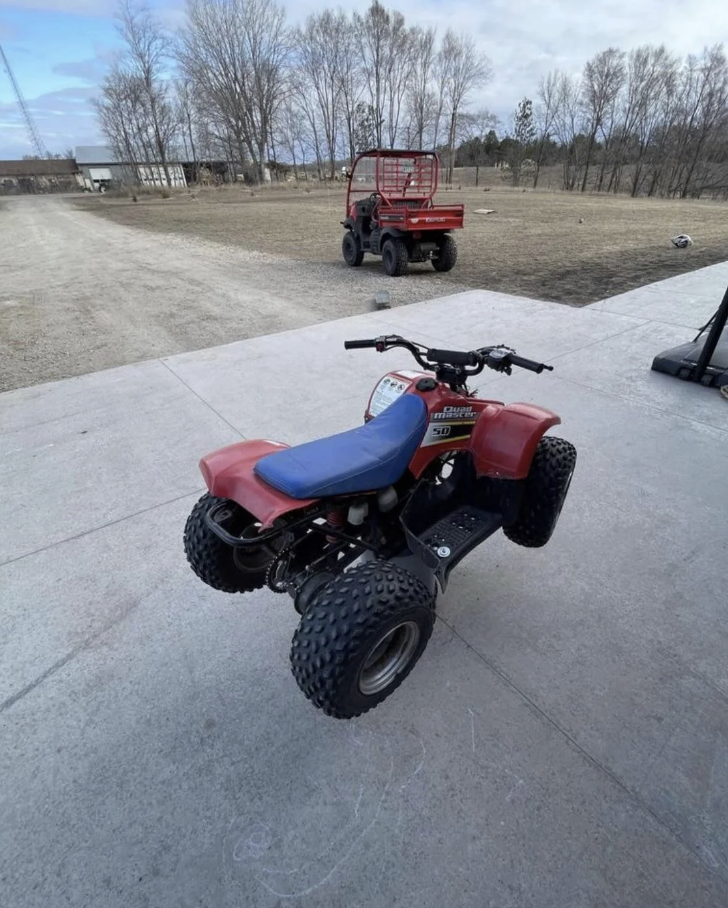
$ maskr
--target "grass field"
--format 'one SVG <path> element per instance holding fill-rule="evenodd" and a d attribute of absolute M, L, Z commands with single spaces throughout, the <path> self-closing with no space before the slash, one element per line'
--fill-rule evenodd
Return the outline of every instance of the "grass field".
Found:
<path fill-rule="evenodd" d="M 581 305 L 661 279 L 725 260 L 728 256 L 728 205 L 712 202 L 663 200 L 516 190 L 497 185 L 488 191 L 469 189 L 440 192 L 439 200 L 466 204 L 466 228 L 458 235 L 459 261 L 453 272 L 438 278 L 438 292 L 468 287 L 489 289 L 575 305 Z M 167 200 L 141 195 L 139 202 L 98 196 L 78 198 L 78 206 L 119 224 L 235 246 L 298 261 L 344 269 L 340 251 L 345 192 L 338 187 L 310 191 L 273 187 L 254 192 L 239 186 L 180 193 Z M 686 251 L 673 248 L 668 239 L 678 233 L 689 233 L 695 245 Z M 363 269 L 380 275 L 379 259 L 367 257 Z M 478 208 L 493 208 L 496 213 L 485 216 L 472 213 Z M 432 273 L 431 265 L 417 265 L 411 270 Z M 417 298 L 426 298 L 422 282 L 418 280 Z"/>

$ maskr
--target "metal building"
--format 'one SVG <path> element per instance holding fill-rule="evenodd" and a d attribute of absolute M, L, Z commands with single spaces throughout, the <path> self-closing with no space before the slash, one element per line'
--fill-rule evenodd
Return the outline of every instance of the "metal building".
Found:
<path fill-rule="evenodd" d="M 96 189 L 106 188 L 114 183 L 141 184 L 147 186 L 166 186 L 167 182 L 164 168 L 161 163 L 136 163 L 120 161 L 112 149 L 106 146 L 78 146 L 76 150 L 76 160 L 86 183 L 87 188 Z M 167 163 L 172 187 L 184 188 L 187 184 L 183 167 L 178 163 Z"/>
<path fill-rule="evenodd" d="M 50 193 L 76 191 L 83 186 L 83 180 L 74 159 L 26 159 L 20 160 L 0 161 L 0 195 Z"/>

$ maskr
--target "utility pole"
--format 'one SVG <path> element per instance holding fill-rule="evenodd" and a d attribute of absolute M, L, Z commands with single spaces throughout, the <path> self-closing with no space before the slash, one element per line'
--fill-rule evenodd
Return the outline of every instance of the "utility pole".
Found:
<path fill-rule="evenodd" d="M 44 145 L 35 123 L 3 49 L 0 44 L 0 56 L 5 69 L 9 78 L 19 106 L 24 119 L 28 135 L 32 146 L 39 157 L 44 159 L 49 157 L 47 150 Z"/>

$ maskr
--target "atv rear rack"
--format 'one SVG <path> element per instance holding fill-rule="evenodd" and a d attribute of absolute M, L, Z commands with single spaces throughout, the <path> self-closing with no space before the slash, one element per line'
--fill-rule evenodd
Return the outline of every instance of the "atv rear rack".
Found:
<path fill-rule="evenodd" d="M 323 517 L 326 512 L 325 504 L 308 511 L 305 515 L 296 520 L 247 538 L 241 538 L 230 533 L 224 525 L 233 515 L 237 504 L 226 500 L 210 507 L 205 516 L 205 521 L 209 529 L 225 544 L 238 549 L 254 549 L 263 546 L 286 533 L 301 528 L 326 536 L 331 541 L 332 537 L 339 541 L 356 548 L 362 552 L 369 551 L 379 555 L 379 548 L 357 537 L 352 536 L 324 522 L 319 524 L 314 521 Z"/>

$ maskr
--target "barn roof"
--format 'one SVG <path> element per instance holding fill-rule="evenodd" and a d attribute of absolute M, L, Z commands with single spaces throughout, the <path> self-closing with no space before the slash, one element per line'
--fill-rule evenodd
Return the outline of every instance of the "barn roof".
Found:
<path fill-rule="evenodd" d="M 28 160 L 12 160 L 0 161 L 0 177 L 48 176 L 69 175 L 79 172 L 75 159 L 30 159 Z"/>

